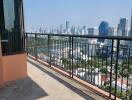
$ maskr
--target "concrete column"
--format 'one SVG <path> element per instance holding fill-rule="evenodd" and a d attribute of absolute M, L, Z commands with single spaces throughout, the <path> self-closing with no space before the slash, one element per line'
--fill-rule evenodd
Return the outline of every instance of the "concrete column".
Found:
<path fill-rule="evenodd" d="M 3 87 L 4 84 L 3 79 L 3 72 L 2 59 L 2 53 L 1 40 L 1 36 L 0 37 L 0 87 Z M 0 34 L 1 35 L 1 32 Z"/>

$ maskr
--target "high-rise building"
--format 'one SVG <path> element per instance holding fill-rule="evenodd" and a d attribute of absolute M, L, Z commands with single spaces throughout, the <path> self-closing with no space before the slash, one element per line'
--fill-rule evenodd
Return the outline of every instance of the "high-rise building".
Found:
<path fill-rule="evenodd" d="M 109 31 L 109 26 L 108 22 L 104 21 L 103 20 L 99 26 L 99 35 L 102 36 L 107 36 Z M 104 42 L 104 39 L 98 39 L 98 42 Z"/>
<path fill-rule="evenodd" d="M 88 35 L 98 35 L 98 28 L 96 27 L 92 28 L 88 28 L 87 31 L 88 31 Z"/>
<path fill-rule="evenodd" d="M 66 21 L 66 33 L 69 33 L 69 28 L 70 26 L 69 21 Z"/>
<path fill-rule="evenodd" d="M 130 27 L 129 36 L 132 36 L 132 10 L 131 12 L 131 22 Z"/>
<path fill-rule="evenodd" d="M 64 31 L 63 32 L 64 28 L 63 30 L 63 26 L 64 25 L 60 24 L 60 29 L 59 34 L 62 34 Z"/>
<path fill-rule="evenodd" d="M 71 28 L 71 33 L 74 34 L 75 34 L 75 27 L 73 25 Z"/>
<path fill-rule="evenodd" d="M 119 24 L 118 23 L 117 35 L 120 36 L 127 36 L 128 30 L 128 19 L 126 18 L 121 18 Z"/>
<path fill-rule="evenodd" d="M 132 36 L 132 10 L 131 12 L 131 24 L 130 25 L 129 36 Z M 128 41 L 128 43 L 127 43 L 130 48 L 132 48 L 132 41 Z M 130 51 L 131 56 L 132 55 L 132 51 Z"/>
<path fill-rule="evenodd" d="M 116 34 L 115 29 L 114 27 L 109 27 L 108 31 L 108 35 L 111 36 L 115 36 L 115 32 Z M 107 39 L 105 42 L 106 45 L 112 46 L 112 44 L 111 40 Z"/>
<path fill-rule="evenodd" d="M 85 24 L 82 28 L 82 33 L 83 35 L 87 35 L 87 30 Z"/>

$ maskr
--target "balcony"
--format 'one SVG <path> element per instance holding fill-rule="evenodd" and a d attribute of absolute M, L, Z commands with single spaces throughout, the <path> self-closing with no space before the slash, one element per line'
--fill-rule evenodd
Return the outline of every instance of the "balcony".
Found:
<path fill-rule="evenodd" d="M 132 63 L 131 37 L 109 36 L 98 36 L 76 35 L 54 34 L 27 33 L 26 32 L 25 38 L 26 36 L 26 52 L 27 50 L 29 56 L 34 59 L 38 61 L 51 68 L 53 68 L 58 71 L 62 74 L 81 84 L 86 87 L 95 92 L 95 91 L 99 94 L 110 99 L 123 99 L 128 100 L 132 98 L 132 65 L 131 61 Z M 104 43 L 98 42 L 99 41 L 104 41 Z"/>
<path fill-rule="evenodd" d="M 28 77 L 24 79 L 18 80 L 16 82 L 8 83 L 11 85 L 7 85 L 5 88 L 1 89 L 0 90 L 0 100 L 70 100 L 74 98 L 76 100 L 105 100 L 104 98 L 93 92 L 84 87 L 79 84 L 75 82 L 71 79 L 67 78 L 61 74 L 60 74 L 57 72 L 32 59 L 28 58 L 28 63 L 27 61 L 28 69 Z"/>

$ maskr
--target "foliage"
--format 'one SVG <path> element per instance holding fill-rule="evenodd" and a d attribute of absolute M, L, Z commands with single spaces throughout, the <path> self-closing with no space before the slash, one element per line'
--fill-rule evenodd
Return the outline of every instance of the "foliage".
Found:
<path fill-rule="evenodd" d="M 107 68 L 104 68 L 104 67 L 100 69 L 100 73 L 101 72 L 105 74 L 109 72 L 108 71 Z"/>

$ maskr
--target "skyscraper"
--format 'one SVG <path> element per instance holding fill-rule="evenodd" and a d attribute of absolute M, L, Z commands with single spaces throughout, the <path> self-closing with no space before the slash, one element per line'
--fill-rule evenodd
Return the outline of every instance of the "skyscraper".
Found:
<path fill-rule="evenodd" d="M 69 21 L 66 21 L 66 33 L 70 32 L 69 31 Z"/>
<path fill-rule="evenodd" d="M 63 30 L 63 26 L 64 25 L 60 24 L 60 29 L 59 34 L 62 34 L 64 29 Z"/>
<path fill-rule="evenodd" d="M 99 26 L 99 35 L 102 36 L 107 36 L 109 31 L 109 26 L 108 22 L 104 21 L 103 20 Z M 98 42 L 104 42 L 104 39 L 99 39 Z"/>
<path fill-rule="evenodd" d="M 75 34 L 75 27 L 73 25 L 71 28 L 71 33 L 74 34 Z"/>
<path fill-rule="evenodd" d="M 131 12 L 131 22 L 130 27 L 129 36 L 132 36 L 132 10 Z"/>
<path fill-rule="evenodd" d="M 132 36 L 132 9 L 131 11 L 131 24 L 130 25 L 129 36 Z M 128 41 L 128 43 L 127 43 L 131 49 L 132 47 L 132 41 Z M 130 51 L 131 56 L 132 55 L 132 51 Z"/>
<path fill-rule="evenodd" d="M 127 36 L 128 28 L 128 19 L 124 18 L 121 18 L 119 24 L 118 23 L 117 35 L 120 36 Z"/>

